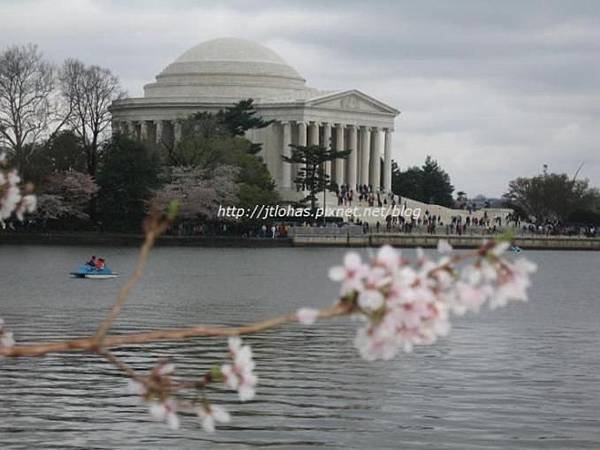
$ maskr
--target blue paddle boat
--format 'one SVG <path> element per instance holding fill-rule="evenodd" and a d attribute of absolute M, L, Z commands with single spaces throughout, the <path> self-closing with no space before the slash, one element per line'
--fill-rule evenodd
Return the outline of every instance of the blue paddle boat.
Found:
<path fill-rule="evenodd" d="M 118 274 L 114 272 L 106 266 L 102 269 L 98 269 L 87 264 L 83 264 L 75 271 L 70 273 L 71 276 L 75 278 L 100 279 L 109 279 L 118 277 Z"/>

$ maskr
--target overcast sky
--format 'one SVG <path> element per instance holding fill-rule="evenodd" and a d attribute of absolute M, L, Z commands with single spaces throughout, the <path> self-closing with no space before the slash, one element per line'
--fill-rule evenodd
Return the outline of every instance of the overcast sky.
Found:
<path fill-rule="evenodd" d="M 59 64 L 68 56 L 109 68 L 118 75 L 130 96 L 140 96 L 144 85 L 185 50 L 207 39 L 230 36 L 255 40 L 275 50 L 307 79 L 308 86 L 330 90 L 357 88 L 401 110 L 394 136 L 394 159 L 403 167 L 421 164 L 429 153 L 448 171 L 457 190 L 463 190 L 472 196 L 481 193 L 494 196 L 503 193 L 510 179 L 538 174 L 546 163 L 551 171 L 573 173 L 584 162 L 580 175 L 600 187 L 600 1 L 368 1 L 200 1 L 0 0 L 0 47 L 35 42 L 49 59 Z"/>

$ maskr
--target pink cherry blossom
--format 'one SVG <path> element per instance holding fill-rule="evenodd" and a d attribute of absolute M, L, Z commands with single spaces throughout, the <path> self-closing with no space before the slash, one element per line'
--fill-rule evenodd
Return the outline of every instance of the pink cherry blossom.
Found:
<path fill-rule="evenodd" d="M 23 195 L 20 188 L 21 178 L 15 169 L 7 171 L 1 167 L 5 166 L 6 158 L 5 153 L 0 153 L 0 226 L 5 227 L 5 220 L 10 218 L 14 213 L 18 220 L 23 221 L 24 214 L 33 212 L 35 210 L 37 201 L 35 196 L 31 194 Z"/>
<path fill-rule="evenodd" d="M 375 311 L 379 309 L 383 306 L 384 302 L 384 296 L 379 290 L 370 288 L 365 290 L 360 293 L 358 299 L 358 303 L 363 310 L 368 310 Z"/>
<path fill-rule="evenodd" d="M 29 194 L 22 197 L 21 201 L 15 210 L 15 215 L 19 221 L 23 221 L 25 213 L 31 213 L 36 210 L 37 204 L 37 198 L 33 195 Z"/>
<path fill-rule="evenodd" d="M 343 267 L 332 268 L 329 278 L 342 283 L 341 294 L 345 301 L 354 301 L 354 310 L 363 320 L 363 324 L 357 331 L 355 345 L 362 357 L 368 360 L 389 359 L 395 356 L 399 350 L 411 351 L 415 345 L 430 345 L 450 332 L 450 313 L 461 315 L 467 312 L 477 312 L 486 301 L 492 307 L 503 306 L 509 301 L 523 301 L 527 299 L 527 289 L 530 284 L 529 277 L 535 270 L 535 265 L 523 259 L 512 262 L 502 258 L 508 246 L 503 243 L 483 244 L 474 264 L 461 267 L 456 266 L 457 259 L 449 256 L 453 248 L 446 242 L 440 242 L 437 249 L 444 255 L 437 261 L 428 258 L 422 249 L 417 249 L 417 259 L 412 265 L 400 257 L 400 252 L 389 246 L 383 246 L 369 264 L 364 264 L 356 253 L 347 254 Z"/>
<path fill-rule="evenodd" d="M 254 372 L 255 365 L 252 356 L 252 351 L 250 345 L 242 345 L 242 340 L 238 337 L 229 337 L 229 350 L 233 364 L 225 364 L 221 366 L 221 372 L 224 378 L 225 384 L 232 389 L 237 390 L 241 401 L 247 401 L 254 398 L 258 379 Z"/>
<path fill-rule="evenodd" d="M 449 303 L 453 312 L 458 315 L 462 315 L 469 311 L 478 312 L 481 306 L 489 296 L 489 289 L 484 286 L 478 287 L 460 280 L 456 282 L 456 292 L 454 297 L 450 299 Z"/>
<path fill-rule="evenodd" d="M 17 186 L 21 181 L 21 179 L 17 171 L 13 169 L 7 175 L 7 180 L 9 185 L 12 186 Z"/>
<path fill-rule="evenodd" d="M 388 360 L 393 358 L 397 354 L 400 347 L 398 343 L 398 338 L 394 329 L 387 326 L 382 326 L 370 327 L 361 327 L 357 332 L 354 343 L 362 358 L 368 361 L 381 360 Z"/>
<path fill-rule="evenodd" d="M 147 395 L 148 391 L 147 386 L 142 383 L 132 379 L 129 379 L 127 385 L 127 391 L 131 394 L 141 397 L 142 399 Z"/>
<path fill-rule="evenodd" d="M 5 183 L 5 187 L 6 189 L 3 195 L 0 199 L 0 221 L 10 218 L 13 212 L 21 200 L 22 197 L 19 188 Z"/>
<path fill-rule="evenodd" d="M 164 362 L 160 362 L 154 369 L 154 374 L 160 377 L 171 375 L 175 372 L 175 366 L 174 364 L 169 362 L 163 361 Z"/>
<path fill-rule="evenodd" d="M 368 271 L 366 276 L 363 281 L 363 287 L 359 291 L 358 304 L 364 309 L 375 311 L 382 307 L 384 303 L 384 295 L 382 292 L 382 288 L 390 284 L 391 277 L 386 269 L 375 265 Z"/>
<path fill-rule="evenodd" d="M 510 247 L 511 246 L 510 242 L 504 241 L 502 241 L 497 243 L 491 248 L 489 252 L 494 255 L 498 257 L 503 255 Z"/>
<path fill-rule="evenodd" d="M 505 262 L 501 269 L 503 269 L 498 278 L 498 287 L 495 293 L 491 295 L 490 308 L 494 309 L 498 307 L 504 306 L 510 301 L 527 301 L 528 297 L 527 292 L 527 288 L 531 285 L 529 275 L 537 270 L 537 266 L 524 258 L 520 258 L 511 263 Z"/>
<path fill-rule="evenodd" d="M 162 402 L 150 402 L 149 407 L 150 413 L 157 421 L 165 422 L 170 429 L 174 430 L 178 429 L 180 424 L 179 419 L 177 415 L 177 403 L 172 399 L 167 399 Z"/>
<path fill-rule="evenodd" d="M 400 266 L 402 262 L 401 253 L 392 247 L 393 246 L 385 245 L 380 248 L 374 261 L 374 265 L 380 265 L 386 269 L 390 273 L 394 273 Z"/>
<path fill-rule="evenodd" d="M 368 269 L 366 265 L 362 263 L 360 256 L 354 252 L 350 252 L 346 254 L 344 261 L 344 266 L 338 266 L 330 268 L 329 277 L 334 281 L 342 282 L 341 283 L 340 295 L 344 296 L 350 292 L 359 290 L 362 286 L 361 280 L 367 273 Z"/>
<path fill-rule="evenodd" d="M 310 308 L 299 308 L 296 314 L 297 318 L 299 322 L 305 325 L 310 325 L 314 324 L 318 317 L 319 313 L 318 309 Z"/>
<path fill-rule="evenodd" d="M 197 413 L 201 420 L 203 429 L 207 432 L 210 433 L 214 432 L 216 423 L 229 423 L 231 419 L 230 414 L 226 410 L 226 409 L 218 405 L 211 404 L 209 405 L 203 405 L 197 409 Z"/>
<path fill-rule="evenodd" d="M 4 326 L 4 321 L 1 317 L 0 320 L 0 347 L 11 347 L 15 345 L 15 341 L 12 332 L 5 329 Z"/>

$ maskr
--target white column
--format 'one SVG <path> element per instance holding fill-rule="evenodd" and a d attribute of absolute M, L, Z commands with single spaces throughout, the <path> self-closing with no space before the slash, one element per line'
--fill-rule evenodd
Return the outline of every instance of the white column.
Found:
<path fill-rule="evenodd" d="M 319 145 L 319 124 L 316 122 L 311 122 L 309 126 L 308 141 L 308 145 Z"/>
<path fill-rule="evenodd" d="M 370 128 L 363 126 L 360 128 L 361 144 L 361 154 L 362 158 L 361 163 L 361 173 L 359 178 L 359 182 L 362 186 L 363 184 L 370 185 L 369 174 L 370 152 Z"/>
<path fill-rule="evenodd" d="M 385 129 L 384 157 L 384 173 L 383 177 L 384 181 L 384 190 L 388 193 L 392 191 L 392 159 L 391 155 L 392 145 L 392 131 L 389 129 Z"/>
<path fill-rule="evenodd" d="M 307 144 L 307 128 L 306 123 L 302 122 L 298 122 L 297 124 L 298 130 L 298 146 L 306 146 Z"/>
<path fill-rule="evenodd" d="M 311 122 L 308 131 L 309 131 L 308 136 L 308 145 L 313 146 L 319 146 L 319 123 L 317 122 Z"/>
<path fill-rule="evenodd" d="M 322 146 L 328 150 L 332 148 L 331 141 L 331 123 L 323 123 L 323 141 Z M 326 161 L 324 167 L 325 173 L 331 177 L 331 166 L 331 161 Z"/>
<path fill-rule="evenodd" d="M 335 180 L 337 185 L 340 186 L 344 183 L 344 167 L 345 159 L 335 159 Z M 335 150 L 340 151 L 344 150 L 344 125 L 339 123 L 335 125 L 336 129 Z"/>
<path fill-rule="evenodd" d="M 162 120 L 159 120 L 155 121 L 155 132 L 156 144 L 161 144 L 162 142 L 164 129 L 163 126 L 163 122 Z"/>
<path fill-rule="evenodd" d="M 182 135 L 182 125 L 180 121 L 176 120 L 173 122 L 174 136 L 174 142 L 175 146 L 181 139 Z"/>
<path fill-rule="evenodd" d="M 357 127 L 353 125 L 349 125 L 349 139 L 348 148 L 351 152 L 348 159 L 348 170 L 346 180 L 346 182 L 352 190 L 356 191 L 357 179 Z"/>
<path fill-rule="evenodd" d="M 139 121 L 131 121 L 129 122 L 130 128 L 130 137 L 135 140 L 139 140 Z"/>
<path fill-rule="evenodd" d="M 303 122 L 298 122 L 297 126 L 298 128 L 298 141 L 297 145 L 300 146 L 307 146 L 307 124 Z M 298 164 L 293 165 L 295 166 L 293 171 L 294 175 L 294 177 L 296 177 L 300 169 L 300 165 Z"/>
<path fill-rule="evenodd" d="M 142 120 L 140 123 L 140 140 L 142 141 L 146 141 L 148 138 L 148 123 L 146 120 Z"/>
<path fill-rule="evenodd" d="M 372 139 L 370 165 L 370 181 L 373 186 L 373 190 L 377 192 L 381 190 L 380 166 L 381 162 L 381 132 L 379 128 L 373 128 L 372 133 Z"/>
<path fill-rule="evenodd" d="M 282 123 L 283 131 L 283 142 L 282 155 L 289 157 L 291 156 L 291 149 L 290 144 L 292 143 L 291 124 L 287 122 Z M 291 163 L 283 162 L 282 167 L 281 174 L 281 184 L 282 188 L 286 189 L 290 189 L 292 185 L 292 167 Z"/>

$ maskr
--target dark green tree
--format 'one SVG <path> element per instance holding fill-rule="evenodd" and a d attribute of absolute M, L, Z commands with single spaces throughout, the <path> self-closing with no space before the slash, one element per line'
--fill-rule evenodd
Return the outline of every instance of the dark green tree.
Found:
<path fill-rule="evenodd" d="M 172 145 L 166 141 L 161 146 L 165 154 L 165 159 L 168 165 L 186 165 L 195 149 L 199 149 L 203 153 L 207 151 L 206 142 L 211 141 L 213 146 L 215 140 L 222 140 L 228 138 L 243 138 L 246 132 L 251 129 L 260 129 L 268 126 L 274 121 L 267 121 L 258 116 L 251 99 L 240 101 L 234 105 L 214 114 L 209 112 L 199 112 L 179 121 L 182 131 L 182 138 L 177 145 Z M 259 143 L 249 143 L 246 147 L 246 152 L 253 155 L 258 154 L 263 146 Z M 202 157 L 211 157 L 206 154 Z"/>
<path fill-rule="evenodd" d="M 210 113 L 197 113 L 182 122 L 182 138 L 172 150 L 166 154 L 165 158 L 170 166 L 179 167 L 192 167 L 204 171 L 213 171 L 217 168 L 224 165 L 235 167 L 239 169 L 235 181 L 239 187 L 237 206 L 250 208 L 257 204 L 274 204 L 280 199 L 275 189 L 275 184 L 265 164 L 255 153 L 252 149 L 254 144 L 244 137 L 239 135 L 234 135 L 218 116 Z M 258 122 L 252 120 L 253 125 L 266 123 L 264 121 Z"/>
<path fill-rule="evenodd" d="M 265 120 L 258 116 L 252 99 L 242 100 L 232 106 L 218 112 L 217 114 L 217 118 L 226 128 L 232 136 L 243 136 L 245 132 L 251 129 L 258 129 L 267 127 L 274 121 L 270 120 Z"/>
<path fill-rule="evenodd" d="M 103 228 L 119 231 L 132 230 L 138 229 L 147 212 L 147 202 L 153 192 L 160 184 L 159 178 L 160 162 L 157 152 L 153 149 L 147 147 L 142 143 L 118 134 L 105 144 L 101 154 L 100 167 L 97 177 L 97 183 L 100 188 L 98 196 L 98 217 L 102 220 Z"/>
<path fill-rule="evenodd" d="M 23 178 L 37 185 L 43 184 L 45 179 L 55 174 L 70 171 L 86 172 L 86 161 L 80 139 L 73 132 L 66 130 L 52 135 L 45 141 L 34 144 L 26 144 L 26 146 L 37 146 L 35 150 L 28 151 L 29 157 L 27 162 L 21 165 L 22 169 L 21 174 Z M 12 159 L 19 155 L 14 153 L 10 155 L 12 164 L 18 166 L 17 162 Z"/>
<path fill-rule="evenodd" d="M 303 200 L 304 203 L 310 203 L 312 211 L 316 209 L 317 194 L 321 192 L 325 193 L 327 189 L 332 190 L 333 186 L 331 184 L 330 177 L 325 170 L 325 162 L 340 159 L 346 159 L 352 151 L 348 150 L 337 151 L 316 145 L 302 146 L 291 144 L 291 156 L 282 156 L 284 162 L 298 165 L 298 170 L 297 175 L 294 181 L 298 189 L 307 190 L 308 194 Z"/>
<path fill-rule="evenodd" d="M 65 130 L 54 135 L 49 138 L 42 153 L 45 155 L 48 160 L 53 172 L 75 171 L 82 172 L 86 172 L 86 159 L 81 140 L 75 133 L 69 130 Z"/>
<path fill-rule="evenodd" d="M 251 143 L 247 139 L 239 137 L 222 136 L 218 137 L 205 137 L 200 134 L 191 133 L 185 135 L 168 157 L 169 165 L 174 166 L 188 166 L 199 167 L 203 169 L 213 169 L 217 166 L 225 161 L 237 158 L 240 153 L 244 153 L 248 154 Z"/>
<path fill-rule="evenodd" d="M 251 129 L 260 129 L 269 126 L 274 120 L 265 120 L 258 116 L 252 98 L 240 101 L 234 105 L 218 112 L 216 116 L 218 120 L 229 132 L 233 136 L 244 136 L 246 132 Z M 253 143 L 248 150 L 251 154 L 256 154 L 260 151 L 262 147 L 260 143 Z"/>
<path fill-rule="evenodd" d="M 275 184 L 265 164 L 254 155 L 238 151 L 237 154 L 230 154 L 232 165 L 239 167 L 239 173 L 237 179 L 239 185 L 238 200 L 238 206 L 246 208 L 251 208 L 257 205 L 271 205 L 277 203 L 280 198 L 275 188 Z"/>
<path fill-rule="evenodd" d="M 455 188 L 451 184 L 449 175 L 441 168 L 437 162 L 429 156 L 427 156 L 424 165 L 422 166 L 423 178 L 423 195 L 426 203 L 435 204 L 448 207 L 453 207 L 453 198 L 452 194 Z"/>
<path fill-rule="evenodd" d="M 575 209 L 570 213 L 568 217 L 568 221 L 574 223 L 580 223 L 593 225 L 600 226 L 600 209 Z"/>
<path fill-rule="evenodd" d="M 413 167 L 409 168 L 405 171 L 401 171 L 396 165 L 393 165 L 392 178 L 392 189 L 395 194 L 430 204 L 435 204 L 449 207 L 453 207 L 454 201 L 452 195 L 454 188 L 451 183 L 449 175 L 445 172 L 433 158 L 428 155 L 422 167 Z"/>
<path fill-rule="evenodd" d="M 423 185 L 422 178 L 422 172 L 420 168 L 416 167 L 409 168 L 405 171 L 401 171 L 395 162 L 392 165 L 392 190 L 395 194 L 417 200 L 424 198 L 422 187 Z"/>
<path fill-rule="evenodd" d="M 595 188 L 591 188 L 587 179 L 577 180 L 570 177 L 566 174 L 545 173 L 540 175 L 528 178 L 524 177 L 510 181 L 507 193 L 503 197 L 507 206 L 511 207 L 529 219 L 533 219 L 538 223 L 542 224 L 548 221 L 556 221 L 565 222 L 569 220 L 569 216 L 576 211 L 598 211 L 600 204 L 600 191 Z"/>

